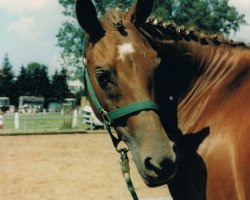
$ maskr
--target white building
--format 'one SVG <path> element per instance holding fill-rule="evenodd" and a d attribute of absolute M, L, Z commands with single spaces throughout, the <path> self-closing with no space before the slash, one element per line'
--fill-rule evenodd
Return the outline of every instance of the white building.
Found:
<path fill-rule="evenodd" d="M 83 83 L 79 80 L 68 80 L 68 85 L 69 89 L 72 93 L 76 93 L 84 89 Z"/>

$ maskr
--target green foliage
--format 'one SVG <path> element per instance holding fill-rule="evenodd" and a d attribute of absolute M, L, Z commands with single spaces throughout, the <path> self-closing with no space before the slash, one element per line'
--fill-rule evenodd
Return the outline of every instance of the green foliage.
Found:
<path fill-rule="evenodd" d="M 113 7 L 115 5 L 116 1 L 114 0 L 95 0 L 95 3 L 97 11 L 99 15 L 103 15 L 105 13 L 106 9 L 106 8 Z"/>
<path fill-rule="evenodd" d="M 61 4 L 64 8 L 63 14 L 66 16 L 75 16 L 75 0 L 59 0 L 59 4 Z"/>
<path fill-rule="evenodd" d="M 18 89 L 18 96 L 26 96 L 24 95 L 31 96 L 41 96 L 46 98 L 50 96 L 50 90 L 47 89 L 50 87 L 50 81 L 48 77 L 48 74 L 47 67 L 38 63 L 30 63 L 26 68 L 26 69 L 22 66 L 20 73 L 17 77 L 16 81 Z"/>
<path fill-rule="evenodd" d="M 118 7 L 118 6 L 123 9 L 128 9 L 126 8 L 130 7 L 131 3 L 134 1 L 132 0 L 124 0 L 126 1 L 118 0 L 96 0 L 92 2 L 96 3 L 95 4 L 95 5 L 97 12 L 99 15 L 100 16 L 104 14 L 105 14 L 106 10 L 108 10 L 110 8 L 114 7 Z"/>
<path fill-rule="evenodd" d="M 241 25 L 245 25 L 247 24 L 244 18 L 246 16 L 243 14 L 239 14 L 235 7 L 228 5 L 228 0 L 194 0 L 196 1 L 190 0 L 161 0 L 156 2 L 156 8 L 153 14 L 157 17 L 161 17 L 165 20 L 173 21 L 179 25 L 193 26 L 199 29 L 199 30 L 217 33 L 229 34 L 232 31 L 237 32 Z"/>
<path fill-rule="evenodd" d="M 65 68 L 63 68 L 60 72 L 56 71 L 52 78 L 51 89 L 52 92 L 53 90 L 53 94 L 51 94 L 51 98 L 52 97 L 56 98 L 62 102 L 64 99 L 71 96 L 67 83 L 67 72 Z"/>
<path fill-rule="evenodd" d="M 22 66 L 19 74 L 17 77 L 16 82 L 16 84 L 15 84 L 18 89 L 18 92 L 17 97 L 20 96 L 25 96 L 30 95 L 30 89 L 31 89 L 30 85 L 31 85 L 29 81 L 30 81 L 30 77 L 27 75 L 29 75 L 24 67 L 25 66 Z"/>
<path fill-rule="evenodd" d="M 4 58 L 2 67 L 0 75 L 0 96 L 3 96 L 10 97 L 12 101 L 13 98 L 12 98 L 14 94 L 13 91 L 15 89 L 14 86 L 14 74 L 12 70 L 12 65 L 10 63 L 8 55 L 6 54 Z M 10 102 L 13 103 L 13 101 Z"/>
<path fill-rule="evenodd" d="M 35 86 L 33 91 L 35 96 L 42 96 L 46 98 L 50 96 L 50 90 L 48 90 L 48 89 L 50 85 L 50 81 L 48 77 L 48 74 L 47 67 L 43 65 L 38 66 L 34 71 L 34 74 L 31 74 L 33 79 L 33 82 L 32 82 L 34 85 Z M 29 65 L 28 66 L 29 68 Z"/>
<path fill-rule="evenodd" d="M 4 58 L 2 70 L 3 70 L 4 78 L 5 76 L 6 81 L 13 81 L 14 75 L 13 71 L 12 70 L 12 65 L 10 63 L 8 55 L 6 54 Z"/>
<path fill-rule="evenodd" d="M 59 30 L 59 31 L 56 36 L 59 42 L 56 44 L 64 50 L 61 52 L 61 56 L 64 62 L 64 67 L 71 66 L 76 66 L 80 65 L 81 61 L 82 54 L 83 48 L 83 43 L 84 33 L 83 31 L 75 21 L 67 21 L 62 24 L 62 25 Z"/>

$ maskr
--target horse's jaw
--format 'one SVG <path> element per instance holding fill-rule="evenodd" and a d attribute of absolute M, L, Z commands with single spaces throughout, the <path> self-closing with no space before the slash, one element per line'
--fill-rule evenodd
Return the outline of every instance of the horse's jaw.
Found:
<path fill-rule="evenodd" d="M 153 138 L 152 140 L 148 139 L 141 141 L 136 141 L 136 139 L 132 137 L 127 137 L 124 141 L 127 145 L 132 154 L 132 158 L 143 180 L 148 187 L 155 187 L 160 186 L 166 184 L 175 176 L 177 168 L 176 163 L 176 156 L 173 150 L 174 143 L 170 142 L 165 132 L 164 132 L 161 137 L 153 137 L 156 138 L 162 138 L 158 142 L 154 143 Z M 119 134 L 129 136 L 137 134 L 135 133 L 129 133 L 126 128 L 120 127 L 115 129 Z"/>

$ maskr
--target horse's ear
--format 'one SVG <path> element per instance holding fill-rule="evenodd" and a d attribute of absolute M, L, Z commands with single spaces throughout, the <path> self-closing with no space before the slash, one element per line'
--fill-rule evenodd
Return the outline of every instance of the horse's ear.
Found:
<path fill-rule="evenodd" d="M 79 23 L 84 30 L 88 33 L 91 40 L 92 41 L 96 41 L 101 38 L 104 34 L 105 32 L 100 22 L 97 17 L 97 13 L 94 5 L 91 0 L 77 0 L 76 3 L 76 15 Z"/>
<path fill-rule="evenodd" d="M 137 26 L 139 26 L 145 22 L 151 13 L 154 6 L 154 0 L 137 0 L 136 2 L 131 8 L 128 13 L 129 16 L 132 22 Z"/>

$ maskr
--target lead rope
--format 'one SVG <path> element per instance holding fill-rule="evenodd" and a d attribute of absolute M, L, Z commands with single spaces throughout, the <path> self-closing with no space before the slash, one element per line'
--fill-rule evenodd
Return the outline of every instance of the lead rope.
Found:
<path fill-rule="evenodd" d="M 120 156 L 120 164 L 122 173 L 124 178 L 127 185 L 127 187 L 133 199 L 134 200 L 139 200 L 135 191 L 135 189 L 131 180 L 130 173 L 129 160 L 127 155 L 128 149 L 121 149 L 119 150 Z"/>
<path fill-rule="evenodd" d="M 111 137 L 111 139 L 115 148 L 120 155 L 120 166 L 124 180 L 125 180 L 127 187 L 133 199 L 134 200 L 139 200 L 137 195 L 133 184 L 130 175 L 129 158 L 128 159 L 127 152 L 130 151 L 126 148 L 124 148 L 118 149 L 117 147 L 121 139 L 118 134 L 118 138 L 117 138 L 113 135 L 109 124 L 104 122 L 105 128 L 106 128 L 108 132 Z"/>

